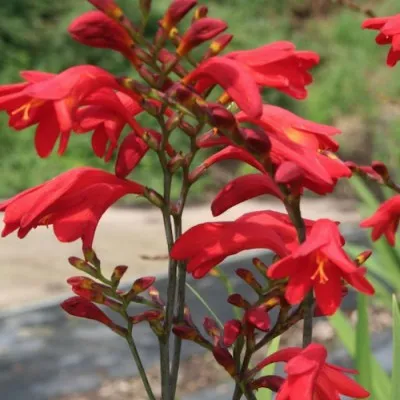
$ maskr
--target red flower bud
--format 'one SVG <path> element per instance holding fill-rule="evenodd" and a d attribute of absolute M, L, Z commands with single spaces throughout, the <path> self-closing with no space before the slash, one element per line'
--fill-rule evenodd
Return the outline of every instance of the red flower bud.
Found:
<path fill-rule="evenodd" d="M 271 143 L 269 138 L 267 134 L 261 129 L 256 129 L 244 128 L 240 130 L 240 134 L 244 141 L 246 148 L 253 153 L 260 154 L 268 154 L 271 149 Z"/>
<path fill-rule="evenodd" d="M 161 300 L 160 294 L 158 290 L 153 286 L 151 286 L 148 291 L 149 294 L 153 302 L 161 306 L 163 306 L 165 305 L 164 301 Z"/>
<path fill-rule="evenodd" d="M 270 327 L 270 319 L 268 313 L 261 307 L 256 307 L 258 308 L 253 308 L 246 311 L 245 316 L 244 318 L 247 323 L 256 328 L 264 332 L 268 331 Z"/>
<path fill-rule="evenodd" d="M 148 199 L 150 203 L 151 203 L 158 207 L 158 208 L 162 208 L 163 207 L 165 202 L 163 197 L 152 189 L 150 189 L 146 188 L 143 195 L 144 195 L 144 197 Z"/>
<path fill-rule="evenodd" d="M 193 16 L 192 23 L 195 22 L 195 21 L 205 17 L 208 15 L 208 7 L 203 5 L 200 5 L 195 11 L 194 18 Z"/>
<path fill-rule="evenodd" d="M 256 390 L 262 388 L 267 388 L 274 392 L 278 392 L 278 391 L 285 380 L 285 379 L 279 376 L 272 375 L 268 375 L 257 379 L 252 382 L 251 382 L 250 386 L 252 390 Z"/>
<path fill-rule="evenodd" d="M 195 47 L 199 45 L 204 42 L 213 38 L 222 32 L 227 29 L 227 25 L 223 20 L 205 17 L 195 21 L 184 34 L 178 47 L 176 51 L 178 55 L 183 56 L 189 52 Z"/>
<path fill-rule="evenodd" d="M 164 318 L 164 314 L 162 311 L 158 310 L 149 310 L 132 317 L 131 318 L 132 323 L 135 324 L 145 321 L 149 322 L 152 321 L 159 321 L 163 319 Z"/>
<path fill-rule="evenodd" d="M 266 276 L 266 272 L 268 267 L 259 259 L 257 258 L 253 258 L 252 262 L 253 264 L 262 275 Z"/>
<path fill-rule="evenodd" d="M 377 161 L 373 161 L 371 165 L 372 168 L 377 174 L 381 176 L 384 182 L 386 182 L 390 177 L 390 175 L 387 167 L 383 162 Z"/>
<path fill-rule="evenodd" d="M 209 119 L 210 124 L 224 132 L 229 131 L 227 132 L 232 132 L 237 130 L 237 125 L 236 120 L 233 114 L 223 106 L 217 103 L 209 103 L 206 108 L 206 112 Z"/>
<path fill-rule="evenodd" d="M 174 0 L 171 4 L 163 18 L 160 22 L 160 24 L 165 31 L 169 34 L 172 28 L 176 26 L 176 24 L 180 22 L 189 11 L 197 4 L 197 0 Z"/>
<path fill-rule="evenodd" d="M 114 287 L 116 287 L 119 285 L 120 281 L 128 269 L 128 267 L 123 265 L 119 266 L 117 266 L 115 267 L 111 277 L 111 281 Z"/>
<path fill-rule="evenodd" d="M 242 279 L 259 294 L 262 292 L 262 288 L 260 284 L 256 279 L 251 271 L 250 271 L 246 269 L 240 268 L 236 270 L 236 274 Z"/>
<path fill-rule="evenodd" d="M 97 272 L 95 268 L 94 268 L 89 264 L 85 261 L 79 258 L 75 257 L 69 257 L 68 261 L 71 265 L 77 269 L 82 271 L 92 276 L 96 276 Z"/>
<path fill-rule="evenodd" d="M 218 346 L 217 346 L 213 348 L 213 353 L 214 357 L 219 364 L 224 367 L 224 368 L 232 377 L 236 376 L 237 372 L 236 371 L 235 362 L 232 356 L 229 351 L 225 348 Z"/>
<path fill-rule="evenodd" d="M 134 43 L 132 39 L 123 27 L 111 18 L 99 11 L 90 11 L 80 16 L 73 21 L 68 28 L 68 31 L 73 39 L 85 45 L 100 48 L 108 48 L 120 52 L 135 65 L 139 65 L 140 64 L 133 49 Z"/>
<path fill-rule="evenodd" d="M 355 261 L 357 265 L 361 265 L 365 263 L 372 254 L 372 252 L 371 250 L 367 250 L 361 253 L 356 257 L 354 261 Z"/>
<path fill-rule="evenodd" d="M 124 14 L 121 8 L 112 0 L 88 0 L 92 5 L 110 17 L 114 19 L 120 19 Z"/>
<path fill-rule="evenodd" d="M 126 336 L 126 329 L 114 324 L 109 317 L 108 317 L 96 306 L 86 299 L 76 296 L 77 297 L 72 297 L 62 302 L 61 306 L 65 312 L 76 317 L 89 319 L 97 321 L 109 327 L 118 334 L 122 336 Z"/>
<path fill-rule="evenodd" d="M 206 332 L 213 338 L 215 343 L 217 343 L 218 342 L 221 335 L 221 333 L 216 321 L 211 318 L 205 316 L 204 320 L 203 325 Z"/>
<path fill-rule="evenodd" d="M 134 291 L 135 295 L 139 294 L 145 291 L 151 287 L 154 283 L 156 279 L 155 277 L 141 277 L 134 282 L 131 290 Z"/>
<path fill-rule="evenodd" d="M 228 302 L 229 303 L 235 306 L 243 309 L 247 309 L 251 307 L 249 302 L 243 298 L 240 294 L 233 294 L 229 296 L 227 300 Z"/>
<path fill-rule="evenodd" d="M 196 328 L 187 325 L 179 324 L 180 325 L 175 325 L 172 329 L 172 330 L 174 334 L 182 339 L 192 341 L 210 350 L 212 349 L 212 347 L 211 343 L 206 340 L 198 331 Z"/>
<path fill-rule="evenodd" d="M 215 56 L 221 53 L 229 44 L 233 38 L 233 35 L 229 34 L 222 34 L 212 41 L 207 52 L 203 58 L 203 61 L 213 56 Z"/>
<path fill-rule="evenodd" d="M 235 342 L 241 333 L 242 331 L 242 325 L 240 321 L 236 320 L 229 320 L 231 321 L 227 321 L 224 325 L 223 342 L 224 346 L 229 347 Z"/>

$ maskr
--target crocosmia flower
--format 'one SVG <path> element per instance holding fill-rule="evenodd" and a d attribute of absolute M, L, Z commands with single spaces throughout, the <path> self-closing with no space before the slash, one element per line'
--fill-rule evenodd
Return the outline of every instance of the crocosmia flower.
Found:
<path fill-rule="evenodd" d="M 341 395 L 348 396 L 351 398 L 366 398 L 370 396 L 369 392 L 345 374 L 347 373 L 354 374 L 358 371 L 345 369 L 326 362 L 327 356 L 327 351 L 323 345 L 313 343 L 304 349 L 296 347 L 287 348 L 280 350 L 273 354 L 257 365 L 256 370 L 260 370 L 271 363 L 286 362 L 285 371 L 287 377 L 285 381 L 281 384 L 276 399 L 281 400 L 339 400 Z"/>
<path fill-rule="evenodd" d="M 83 167 L 70 170 L 38 186 L 29 189 L 0 204 L 0 211 L 4 212 L 4 228 L 1 236 L 6 236 L 18 229 L 18 238 L 23 238 L 34 228 L 41 225 L 53 225 L 55 235 L 62 242 L 71 242 L 81 238 L 84 248 L 91 248 L 96 228 L 101 217 L 108 208 L 124 195 L 131 194 L 140 195 L 144 193 L 144 187 L 138 183 L 118 178 L 114 175 L 94 168 Z"/>
<path fill-rule="evenodd" d="M 368 228 L 372 228 L 372 240 L 375 241 L 384 235 L 391 246 L 395 245 L 396 236 L 396 232 L 399 224 L 400 218 L 400 195 L 397 195 L 382 203 L 374 215 L 366 219 L 361 223 L 361 227 Z"/>
<path fill-rule="evenodd" d="M 306 241 L 290 254 L 272 265 L 268 270 L 268 276 L 273 279 L 289 278 L 285 294 L 287 301 L 291 304 L 299 304 L 310 290 L 314 289 L 317 305 L 324 315 L 331 315 L 339 308 L 342 298 L 342 279 L 361 292 L 370 295 L 374 294 L 374 289 L 365 277 L 365 270 L 358 267 L 343 250 L 344 241 L 335 222 L 326 219 L 322 219 L 315 222 Z"/>
<path fill-rule="evenodd" d="M 362 27 L 365 29 L 369 29 L 378 30 L 379 32 L 376 38 L 376 43 L 380 45 L 391 45 L 387 58 L 387 65 L 391 67 L 395 66 L 400 59 L 400 13 L 393 16 L 373 18 L 368 19 L 363 22 Z"/>

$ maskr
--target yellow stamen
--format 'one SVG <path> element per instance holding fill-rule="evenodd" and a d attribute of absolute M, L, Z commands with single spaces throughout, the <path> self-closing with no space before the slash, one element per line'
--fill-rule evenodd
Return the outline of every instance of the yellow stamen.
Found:
<path fill-rule="evenodd" d="M 15 115 L 21 112 L 23 112 L 22 120 L 27 121 L 29 120 L 29 113 L 31 108 L 39 106 L 45 102 L 42 100 L 37 99 L 33 99 L 31 100 L 20 107 L 12 111 L 11 115 Z"/>
<path fill-rule="evenodd" d="M 324 269 L 326 265 L 327 260 L 325 256 L 318 254 L 316 258 L 317 266 L 317 268 L 311 279 L 314 280 L 319 276 L 321 284 L 325 284 L 328 280 L 328 278 L 326 274 Z"/>

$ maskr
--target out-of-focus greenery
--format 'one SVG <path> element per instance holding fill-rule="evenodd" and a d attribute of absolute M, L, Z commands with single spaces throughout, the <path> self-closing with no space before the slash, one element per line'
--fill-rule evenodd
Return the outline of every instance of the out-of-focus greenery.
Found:
<path fill-rule="evenodd" d="M 384 65 L 388 48 L 378 47 L 374 42 L 374 33 L 362 31 L 360 25 L 364 17 L 349 10 L 330 6 L 320 10 L 313 10 L 312 0 L 203 0 L 203 4 L 209 6 L 212 16 L 228 20 L 231 32 L 235 34 L 232 49 L 248 49 L 276 40 L 291 40 L 300 48 L 313 50 L 321 53 L 321 64 L 314 72 L 315 82 L 310 88 L 308 101 L 297 102 L 272 90 L 267 95 L 268 100 L 282 106 L 287 107 L 303 116 L 320 122 L 333 123 L 336 118 L 344 114 L 356 114 L 373 119 L 381 111 L 378 106 L 380 93 L 394 98 L 400 94 L 400 68 L 390 70 Z M 0 84 L 18 81 L 18 71 L 22 69 L 37 69 L 56 72 L 80 63 L 96 64 L 118 75 L 131 75 L 132 71 L 127 61 L 114 52 L 86 47 L 74 42 L 68 35 L 67 27 L 74 17 L 92 8 L 84 0 L 65 0 L 61 2 L 50 0 L 15 0 L 2 3 L 0 18 Z M 33 146 L 33 129 L 20 132 L 13 131 L 8 127 L 6 117 L 0 118 L 1 134 L 0 147 L 0 197 L 9 196 L 20 190 L 49 178 L 68 168 L 86 164 L 104 167 L 104 163 L 93 156 L 90 144 L 90 135 L 73 136 L 67 152 L 62 158 L 54 155 L 43 161 L 36 156 Z M 147 157 L 136 173 L 138 179 L 156 187 L 160 186 L 160 177 L 155 168 L 154 159 Z M 153 12 L 148 31 L 149 35 L 155 31 L 157 22 L 168 4 L 169 0 L 153 0 Z M 119 3 L 134 20 L 139 19 L 138 0 L 120 0 Z M 376 10 L 380 16 L 397 12 L 394 1 L 378 1 Z M 202 185 L 197 186 L 197 193 L 201 193 L 208 184 L 205 179 Z M 109 163 L 105 168 L 112 169 L 113 165 Z"/>

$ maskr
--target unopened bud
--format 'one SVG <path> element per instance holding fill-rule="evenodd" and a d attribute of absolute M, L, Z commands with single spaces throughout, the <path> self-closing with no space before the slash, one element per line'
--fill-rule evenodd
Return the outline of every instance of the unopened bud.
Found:
<path fill-rule="evenodd" d="M 117 20 L 121 19 L 122 18 L 124 14 L 121 8 L 112 0 L 88 0 L 92 5 L 98 9 L 103 12 L 111 18 Z"/>
<path fill-rule="evenodd" d="M 232 320 L 228 321 L 224 324 L 223 341 L 224 346 L 229 347 L 233 345 L 236 341 L 242 331 L 242 325 L 240 321 L 236 320 Z"/>
<path fill-rule="evenodd" d="M 195 327 L 190 326 L 182 324 L 176 324 L 172 329 L 173 333 L 177 336 L 184 340 L 187 340 L 192 341 L 210 350 L 213 348 L 212 344 L 203 337 Z"/>
<path fill-rule="evenodd" d="M 227 300 L 228 302 L 229 303 L 235 306 L 243 309 L 247 309 L 250 308 L 250 303 L 246 300 L 239 294 L 236 293 L 229 296 Z"/>
<path fill-rule="evenodd" d="M 213 56 L 215 56 L 221 53 L 229 44 L 233 38 L 233 35 L 229 34 L 222 34 L 212 41 L 207 52 L 203 58 L 203 61 Z"/>
<path fill-rule="evenodd" d="M 120 266 L 115 267 L 111 277 L 111 280 L 113 287 L 117 287 L 119 285 L 120 281 L 126 272 L 128 268 L 129 267 L 125 266 L 122 265 Z"/>
<path fill-rule="evenodd" d="M 371 164 L 372 169 L 379 175 L 380 175 L 384 182 L 386 182 L 390 179 L 390 175 L 387 167 L 383 162 L 375 161 Z"/>
<path fill-rule="evenodd" d="M 161 299 L 159 291 L 153 286 L 149 288 L 148 292 L 153 302 L 158 305 L 162 307 L 165 305 L 164 301 Z"/>
<path fill-rule="evenodd" d="M 204 5 L 200 5 L 195 11 L 194 16 L 192 20 L 192 23 L 199 19 L 204 18 L 208 15 L 208 7 Z"/>
<path fill-rule="evenodd" d="M 68 261 L 71 265 L 77 269 L 86 273 L 94 277 L 98 276 L 97 275 L 97 270 L 85 261 L 79 258 L 75 257 L 69 257 Z"/>
<path fill-rule="evenodd" d="M 253 153 L 257 154 L 261 154 L 265 155 L 269 153 L 271 149 L 271 143 L 269 138 L 265 131 L 258 129 L 243 128 L 239 130 L 241 136 L 244 142 L 246 148 Z"/>
<path fill-rule="evenodd" d="M 223 20 L 205 17 L 195 21 L 184 34 L 176 51 L 179 56 L 183 56 L 202 43 L 213 38 L 222 32 L 227 29 L 227 25 Z"/>
<path fill-rule="evenodd" d="M 83 249 L 84 256 L 86 261 L 92 264 L 96 269 L 100 269 L 101 265 L 101 263 L 97 256 L 95 252 L 92 248 L 87 248 Z"/>
<path fill-rule="evenodd" d="M 213 350 L 213 354 L 216 361 L 233 377 L 235 377 L 237 374 L 236 368 L 235 361 L 230 353 L 227 349 L 220 346 L 216 346 Z"/>
<path fill-rule="evenodd" d="M 150 131 L 145 131 L 141 137 L 143 140 L 149 147 L 150 148 L 156 151 L 159 151 L 160 143 L 151 133 Z"/>
<path fill-rule="evenodd" d="M 263 276 L 266 276 L 268 266 L 262 262 L 259 258 L 253 258 L 252 262 L 253 264 L 257 269 Z"/>
<path fill-rule="evenodd" d="M 186 158 L 180 153 L 179 153 L 168 162 L 168 168 L 171 173 L 175 173 L 177 171 L 185 164 L 186 160 Z"/>
<path fill-rule="evenodd" d="M 278 392 L 285 380 L 282 377 L 273 375 L 267 375 L 269 376 L 264 376 L 255 380 L 251 382 L 250 386 L 252 390 L 256 390 L 262 388 L 267 388 L 274 392 Z"/>
<path fill-rule="evenodd" d="M 174 27 L 181 21 L 184 17 L 196 4 L 198 0 L 174 0 L 166 12 L 164 16 L 160 22 L 160 24 L 165 31 L 169 34 L 170 30 Z"/>
<path fill-rule="evenodd" d="M 261 294 L 262 292 L 262 287 L 258 281 L 257 281 L 252 272 L 246 269 L 240 268 L 236 270 L 236 274 L 248 284 L 256 293 Z"/>
<path fill-rule="evenodd" d="M 152 0 L 140 0 L 139 3 L 141 12 L 144 18 L 147 19 L 151 9 Z"/>
<path fill-rule="evenodd" d="M 145 188 L 144 195 L 142 195 L 150 201 L 150 203 L 151 203 L 157 207 L 160 208 L 164 207 L 165 203 L 164 198 L 159 194 L 155 191 L 153 189 Z"/>
<path fill-rule="evenodd" d="M 372 251 L 370 250 L 366 250 L 358 255 L 354 260 L 356 264 L 360 266 L 361 265 L 365 263 L 369 258 L 372 254 Z"/>

